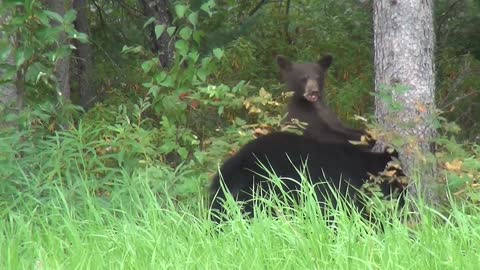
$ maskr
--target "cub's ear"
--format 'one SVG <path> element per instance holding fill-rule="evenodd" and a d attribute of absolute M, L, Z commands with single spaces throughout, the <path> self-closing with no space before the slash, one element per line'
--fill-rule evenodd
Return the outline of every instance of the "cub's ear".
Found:
<path fill-rule="evenodd" d="M 277 63 L 280 68 L 285 71 L 287 71 L 291 69 L 292 65 L 292 63 L 285 57 L 281 55 L 278 55 L 276 58 Z"/>
<path fill-rule="evenodd" d="M 330 65 L 331 65 L 333 61 L 333 57 L 332 56 L 327 54 L 328 55 L 323 56 L 318 62 L 323 68 L 328 69 Z"/>

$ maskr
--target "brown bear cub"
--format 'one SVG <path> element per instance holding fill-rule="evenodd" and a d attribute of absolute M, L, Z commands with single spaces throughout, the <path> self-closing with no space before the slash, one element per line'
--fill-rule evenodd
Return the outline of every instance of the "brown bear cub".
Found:
<path fill-rule="evenodd" d="M 362 136 L 367 134 L 363 131 L 346 127 L 344 125 L 330 109 L 326 104 L 324 98 L 324 83 L 327 72 L 333 60 L 332 56 L 326 55 L 316 63 L 293 63 L 283 56 L 277 56 L 277 63 L 280 69 L 283 80 L 289 90 L 295 92 L 288 105 L 288 112 L 287 117 L 284 121 L 288 122 L 295 119 L 308 124 L 304 133 L 307 136 L 312 137 L 321 142 L 338 143 L 344 143 L 350 141 L 360 141 Z"/>

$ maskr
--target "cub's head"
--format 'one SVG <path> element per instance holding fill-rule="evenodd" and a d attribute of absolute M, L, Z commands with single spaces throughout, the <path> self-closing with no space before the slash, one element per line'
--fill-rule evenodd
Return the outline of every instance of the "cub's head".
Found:
<path fill-rule="evenodd" d="M 290 91 L 293 91 L 296 97 L 303 98 L 310 102 L 316 102 L 323 99 L 323 94 L 324 82 L 327 71 L 333 60 L 332 55 L 327 55 L 323 57 L 316 63 L 291 63 L 286 57 L 279 55 L 276 59 L 284 82 Z"/>

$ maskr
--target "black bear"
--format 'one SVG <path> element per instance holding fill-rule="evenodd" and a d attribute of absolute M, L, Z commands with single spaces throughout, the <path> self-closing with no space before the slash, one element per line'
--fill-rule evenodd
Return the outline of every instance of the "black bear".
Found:
<path fill-rule="evenodd" d="M 327 72 L 333 60 L 332 56 L 326 55 L 316 63 L 291 63 L 288 59 L 283 56 L 277 56 L 277 63 L 280 69 L 282 78 L 288 89 L 294 93 L 288 105 L 288 113 L 285 121 L 290 121 L 295 118 L 308 124 L 304 132 L 305 135 L 313 137 L 322 142 L 329 142 L 340 143 L 351 141 L 360 141 L 362 136 L 367 134 L 363 131 L 346 127 L 328 107 L 325 102 L 324 97 L 324 83 Z"/>
<path fill-rule="evenodd" d="M 222 165 L 219 173 L 214 178 L 210 188 L 212 219 L 216 221 L 221 221 L 218 214 L 226 212 L 222 204 L 228 191 L 236 201 L 245 202 L 243 211 L 251 216 L 255 215 L 252 199 L 253 191 L 263 190 L 265 195 L 276 190 L 263 167 L 272 169 L 281 180 L 284 192 L 290 192 L 294 195 L 300 188 L 301 177 L 297 170 L 306 169 L 312 184 L 316 184 L 315 191 L 320 204 L 325 203 L 325 198 L 331 194 L 331 186 L 340 194 L 353 198 L 357 189 L 369 180 L 369 174 L 376 174 L 384 170 L 388 162 L 392 159 L 392 155 L 387 153 L 374 153 L 348 143 L 333 144 L 329 143 L 323 143 L 311 137 L 284 132 L 278 132 L 260 137 L 248 143 Z M 402 186 L 394 182 L 380 184 L 383 195 L 390 195 L 395 190 L 401 190 Z M 361 207 L 361 201 L 355 200 L 354 205 Z M 328 182 L 330 187 L 320 184 Z"/>

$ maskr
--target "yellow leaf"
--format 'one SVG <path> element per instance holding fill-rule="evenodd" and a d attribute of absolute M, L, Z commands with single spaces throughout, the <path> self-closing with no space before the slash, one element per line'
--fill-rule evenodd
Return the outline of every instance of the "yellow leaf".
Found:
<path fill-rule="evenodd" d="M 445 162 L 445 168 L 450 171 L 461 171 L 463 164 L 463 162 L 459 160 L 455 160 L 450 163 L 451 162 Z"/>
<path fill-rule="evenodd" d="M 355 114 L 354 117 L 355 120 L 360 120 L 364 122 L 367 122 L 367 119 L 366 118 Z"/>

